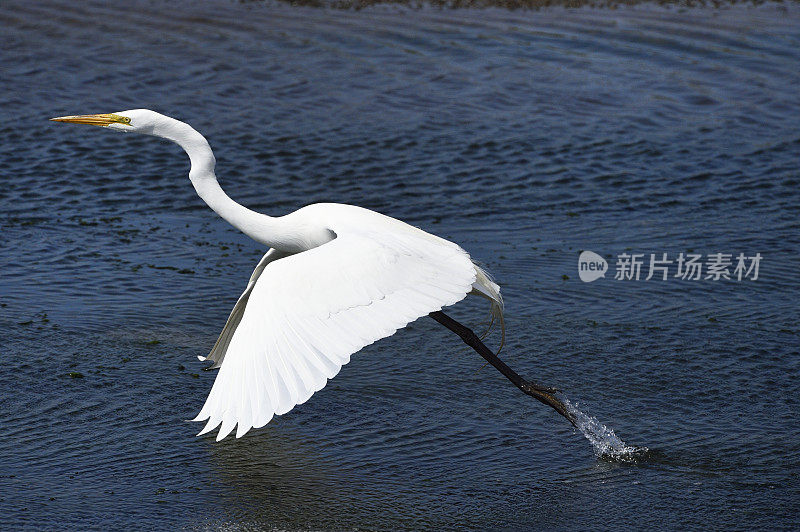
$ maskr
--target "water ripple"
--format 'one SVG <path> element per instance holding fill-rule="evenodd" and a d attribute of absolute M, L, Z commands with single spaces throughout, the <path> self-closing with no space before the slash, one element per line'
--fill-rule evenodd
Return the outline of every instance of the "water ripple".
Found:
<path fill-rule="evenodd" d="M 0 92 L 0 325 L 4 329 L 1 425 L 0 507 L 10 528 L 411 529 L 629 528 L 788 527 L 795 512 L 800 444 L 796 420 L 798 389 L 798 158 L 799 14 L 796 4 L 683 9 L 645 5 L 613 9 L 455 10 L 385 6 L 349 11 L 215 0 L 191 4 L 9 1 L 0 9 L 6 88 Z M 52 124 L 49 116 L 150 107 L 189 121 L 208 137 L 216 153 L 221 183 L 238 202 L 277 215 L 315 201 L 340 201 L 380 210 L 460 243 L 495 274 L 507 298 L 508 344 L 501 356 L 522 374 L 581 398 L 591 436 L 622 455 L 598 460 L 579 432 L 517 391 L 430 320 L 422 320 L 361 352 L 312 400 L 238 441 L 195 438 L 194 417 L 214 379 L 195 358 L 209 349 L 263 250 L 207 211 L 186 178 L 189 163 L 178 148 L 155 139 Z M 764 257 L 759 281 L 579 281 L 576 268 L 578 253 L 589 248 L 612 262 L 619 253 L 761 253 Z M 487 313 L 482 302 L 468 300 L 451 313 L 477 329 Z"/>

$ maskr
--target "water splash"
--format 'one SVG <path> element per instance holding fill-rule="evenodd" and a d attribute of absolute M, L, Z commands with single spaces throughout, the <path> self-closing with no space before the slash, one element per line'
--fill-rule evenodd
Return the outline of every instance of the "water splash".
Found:
<path fill-rule="evenodd" d="M 574 417 L 578 428 L 592 445 L 595 453 L 599 458 L 622 462 L 636 462 L 647 454 L 648 449 L 644 447 L 631 446 L 627 444 L 616 435 L 613 430 L 607 427 L 595 418 L 582 412 L 566 398 L 562 398 L 563 403 Z"/>

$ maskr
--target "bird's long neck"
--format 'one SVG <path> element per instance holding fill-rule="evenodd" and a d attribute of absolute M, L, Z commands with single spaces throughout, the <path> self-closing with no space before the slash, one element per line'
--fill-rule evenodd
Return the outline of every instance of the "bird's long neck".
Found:
<path fill-rule="evenodd" d="M 253 211 L 234 201 L 221 189 L 215 174 L 215 158 L 207 140 L 189 125 L 166 116 L 168 120 L 158 126 L 152 133 L 177 143 L 184 149 L 190 158 L 191 166 L 189 177 L 197 193 L 206 204 L 225 220 L 251 238 L 270 247 L 290 252 L 301 251 L 303 237 L 295 230 L 290 230 L 282 218 L 275 218 Z"/>

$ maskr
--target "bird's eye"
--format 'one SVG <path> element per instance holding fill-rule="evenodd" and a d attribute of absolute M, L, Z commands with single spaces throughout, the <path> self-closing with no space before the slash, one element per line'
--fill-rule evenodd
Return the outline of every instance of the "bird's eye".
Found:
<path fill-rule="evenodd" d="M 115 114 L 110 114 L 109 117 L 113 122 L 120 123 L 128 125 L 130 125 L 131 121 L 131 118 L 129 117 L 124 116 Z"/>

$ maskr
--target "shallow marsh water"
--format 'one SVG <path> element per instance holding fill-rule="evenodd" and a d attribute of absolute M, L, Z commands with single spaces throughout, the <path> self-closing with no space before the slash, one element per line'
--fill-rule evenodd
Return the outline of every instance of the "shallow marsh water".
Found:
<path fill-rule="evenodd" d="M 796 528 L 800 488 L 798 240 L 800 205 L 800 9 L 795 4 L 682 9 L 654 7 L 530 11 L 373 8 L 351 12 L 258 3 L 133 1 L 113 8 L 98 2 L 11 2 L 0 6 L 3 78 L 0 84 L 0 321 L 2 333 L 0 396 L 0 512 L 10 528 L 316 529 L 733 527 Z M 232 197 L 255 209 L 279 215 L 313 201 L 339 201 L 373 208 L 459 242 L 494 273 L 506 296 L 508 331 L 504 360 L 529 378 L 564 389 L 569 399 L 631 446 L 647 447 L 632 460 L 600 459 L 584 437 L 552 412 L 517 391 L 451 335 L 426 318 L 362 351 L 312 400 L 238 441 L 194 437 L 200 426 L 183 421 L 195 416 L 214 378 L 195 357 L 208 351 L 262 251 L 203 206 L 186 179 L 187 161 L 177 147 L 156 140 L 46 122 L 49 116 L 119 110 L 148 107 L 190 122 L 208 137 L 217 154 L 219 178 Z M 576 264 L 580 250 L 594 250 L 612 263 L 620 253 L 761 253 L 758 281 L 580 281 Z M 451 313 L 476 328 L 488 317 L 483 303 L 466 301 Z"/>

